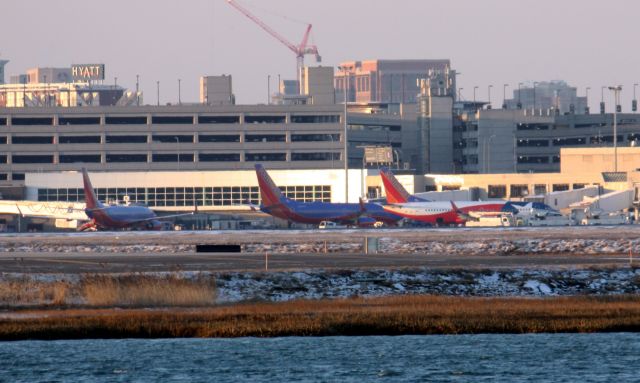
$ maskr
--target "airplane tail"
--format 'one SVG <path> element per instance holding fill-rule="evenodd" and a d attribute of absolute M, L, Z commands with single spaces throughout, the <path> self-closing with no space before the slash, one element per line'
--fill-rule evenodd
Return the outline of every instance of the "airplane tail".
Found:
<path fill-rule="evenodd" d="M 97 199 L 95 192 L 93 188 L 88 174 L 86 168 L 82 168 L 83 179 L 86 208 L 89 209 L 93 209 L 101 207 L 101 203 Z"/>
<path fill-rule="evenodd" d="M 395 177 L 391 171 L 386 168 L 380 169 L 380 174 L 382 179 L 386 194 L 387 202 L 391 204 L 406 203 L 411 199 L 411 196 Z"/>
<path fill-rule="evenodd" d="M 267 172 L 261 164 L 256 164 L 255 167 L 257 177 L 262 201 L 262 205 L 266 207 L 277 204 L 285 200 L 285 198 L 281 191 L 275 184 Z"/>

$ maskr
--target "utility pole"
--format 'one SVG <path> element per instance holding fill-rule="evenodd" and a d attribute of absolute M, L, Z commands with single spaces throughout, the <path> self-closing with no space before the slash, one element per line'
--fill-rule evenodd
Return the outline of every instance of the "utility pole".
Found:
<path fill-rule="evenodd" d="M 614 172 L 618 172 L 617 144 L 617 114 L 618 106 L 620 103 L 620 93 L 622 89 L 620 85 L 616 87 L 609 87 L 608 89 L 614 92 L 614 101 L 613 126 L 613 132 L 614 154 Z"/>

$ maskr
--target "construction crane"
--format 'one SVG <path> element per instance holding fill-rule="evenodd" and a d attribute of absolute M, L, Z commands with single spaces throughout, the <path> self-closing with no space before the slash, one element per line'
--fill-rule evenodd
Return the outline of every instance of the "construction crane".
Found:
<path fill-rule="evenodd" d="M 304 66 L 304 56 L 310 54 L 315 55 L 316 62 L 321 62 L 321 56 L 319 55 L 317 46 L 308 44 L 309 37 L 312 29 L 312 24 L 308 24 L 304 35 L 300 44 L 296 45 L 291 42 L 267 25 L 261 20 L 246 9 L 233 0 L 227 0 L 228 4 L 232 6 L 251 20 L 272 36 L 281 42 L 296 54 L 297 66 L 297 77 L 301 76 L 302 70 Z"/>

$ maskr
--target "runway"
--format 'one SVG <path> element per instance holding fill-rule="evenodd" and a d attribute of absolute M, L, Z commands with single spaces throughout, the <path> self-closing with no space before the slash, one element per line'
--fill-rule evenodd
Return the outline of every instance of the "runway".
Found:
<path fill-rule="evenodd" d="M 178 271 L 243 272 L 270 271 L 286 271 L 328 269 L 392 269 L 415 268 L 444 269 L 530 269 L 612 267 L 624 267 L 629 265 L 629 258 L 621 255 L 532 255 L 488 256 L 465 256 L 406 254 L 356 254 L 352 253 L 298 254 L 217 253 L 213 254 L 197 253 L 173 254 L 127 254 L 121 253 L 97 254 L 75 253 L 38 253 L 19 255 L 12 253 L 0 253 L 0 271 L 8 273 L 54 273 L 58 274 L 164 272 Z"/>

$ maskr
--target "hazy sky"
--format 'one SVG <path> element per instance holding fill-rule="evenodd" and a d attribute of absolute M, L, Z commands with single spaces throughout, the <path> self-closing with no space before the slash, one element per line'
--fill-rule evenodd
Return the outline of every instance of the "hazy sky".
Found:
<path fill-rule="evenodd" d="M 634 83 L 640 82 L 640 2 L 633 0 L 392 0 L 240 0 L 244 5 L 292 42 L 299 43 L 306 26 L 292 19 L 313 23 L 315 41 L 323 58 L 323 65 L 334 66 L 342 61 L 378 58 L 393 59 L 451 59 L 453 68 L 462 73 L 458 79 L 464 98 L 471 99 L 474 85 L 479 87 L 477 98 L 487 98 L 487 86 L 493 83 L 492 100 L 497 107 L 502 101 L 502 85 L 511 84 L 508 93 L 520 82 L 562 79 L 579 88 L 580 96 L 589 85 L 592 109 L 600 99 L 601 85 L 623 85 L 622 102 L 624 111 L 629 111 Z M 20 73 L 31 67 L 68 66 L 73 63 L 105 63 L 108 83 L 118 76 L 118 84 L 134 89 L 136 74 L 140 74 L 146 103 L 156 103 L 156 80 L 161 82 L 161 103 L 177 101 L 177 78 L 182 79 L 182 101 L 198 101 L 199 76 L 232 73 L 237 103 L 267 102 L 267 76 L 272 74 L 272 91 L 278 76 L 294 78 L 296 55 L 222 0 L 5 0 L 1 4 L 3 36 L 0 40 L 0 57 L 11 60 L 7 67 L 7 76 Z M 612 95 L 605 93 L 605 101 L 612 104 Z"/>

